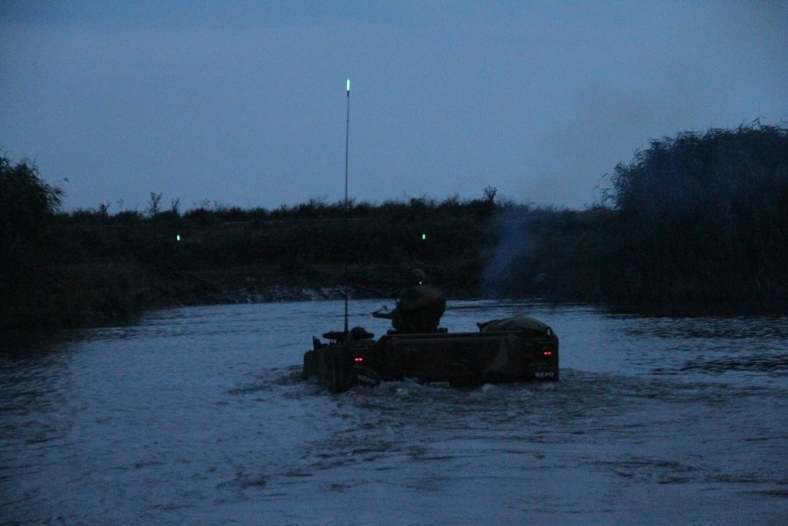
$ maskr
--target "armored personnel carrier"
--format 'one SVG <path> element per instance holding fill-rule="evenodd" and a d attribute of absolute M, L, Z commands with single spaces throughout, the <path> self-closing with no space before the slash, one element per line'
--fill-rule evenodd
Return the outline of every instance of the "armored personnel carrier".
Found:
<path fill-rule="evenodd" d="M 384 381 L 400 381 L 407 378 L 426 385 L 453 387 L 470 387 L 486 383 L 504 383 L 534 381 L 555 381 L 559 379 L 559 341 L 551 327 L 537 320 L 524 316 L 516 316 L 511 318 L 480 323 L 478 332 L 451 333 L 444 329 L 423 333 L 406 333 L 393 330 L 376 340 L 374 335 L 359 327 L 346 331 L 324 332 L 322 340 L 313 336 L 313 349 L 304 353 L 303 368 L 303 379 L 315 378 L 333 393 L 339 393 L 358 385 L 374 386 Z"/>

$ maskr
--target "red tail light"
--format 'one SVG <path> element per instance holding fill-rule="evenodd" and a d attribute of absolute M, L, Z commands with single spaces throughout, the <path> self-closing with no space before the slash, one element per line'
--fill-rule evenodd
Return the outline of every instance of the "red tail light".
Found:
<path fill-rule="evenodd" d="M 543 349 L 543 356 L 546 357 L 550 357 L 553 355 L 553 351 L 549 349 L 545 349 L 544 351 Z"/>
<path fill-rule="evenodd" d="M 358 356 L 354 357 L 354 362 L 357 363 L 362 363 L 364 362 L 364 358 L 361 356 Z"/>

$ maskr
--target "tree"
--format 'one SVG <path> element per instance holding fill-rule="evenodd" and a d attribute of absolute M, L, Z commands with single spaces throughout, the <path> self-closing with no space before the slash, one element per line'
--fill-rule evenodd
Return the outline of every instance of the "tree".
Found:
<path fill-rule="evenodd" d="M 34 240 L 41 234 L 44 224 L 60 207 L 63 191 L 44 182 L 39 176 L 37 167 L 27 161 L 14 164 L 6 157 L 0 157 L 0 238 L 3 252 L 18 244 Z"/>
<path fill-rule="evenodd" d="M 672 138 L 652 141 L 649 149 L 637 153 L 632 164 L 616 166 L 612 181 L 615 186 L 612 201 L 621 214 L 623 253 L 628 255 L 628 261 L 622 261 L 626 268 L 633 268 L 643 275 L 644 293 L 647 297 L 681 297 L 711 299 L 728 299 L 736 297 L 778 297 L 788 293 L 788 243 L 788 128 L 756 125 L 730 130 L 711 130 L 704 134 L 684 133 Z"/>
<path fill-rule="evenodd" d="M 59 188 L 51 186 L 40 178 L 36 166 L 26 160 L 16 164 L 3 155 L 0 159 L 0 300 L 0 310 L 7 306 L 13 292 L 23 277 L 29 278 L 35 272 L 29 267 L 39 256 L 40 243 L 49 221 L 60 207 L 63 191 Z"/>

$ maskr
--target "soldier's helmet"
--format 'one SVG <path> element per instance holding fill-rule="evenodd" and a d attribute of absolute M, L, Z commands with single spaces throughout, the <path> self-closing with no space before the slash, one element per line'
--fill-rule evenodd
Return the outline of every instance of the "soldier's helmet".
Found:
<path fill-rule="evenodd" d="M 416 269 L 411 270 L 408 276 L 408 283 L 411 285 L 418 285 L 423 284 L 426 279 L 426 274 L 420 269 L 416 268 Z"/>

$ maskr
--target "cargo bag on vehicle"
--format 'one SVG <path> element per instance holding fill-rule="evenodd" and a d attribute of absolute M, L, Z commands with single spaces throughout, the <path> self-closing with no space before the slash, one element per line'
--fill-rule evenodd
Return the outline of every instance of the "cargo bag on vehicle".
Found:
<path fill-rule="evenodd" d="M 512 317 L 503 319 L 492 320 L 484 323 L 476 323 L 481 332 L 522 332 L 529 336 L 549 336 L 553 335 L 552 329 L 547 325 L 535 319 L 522 315 Z"/>

